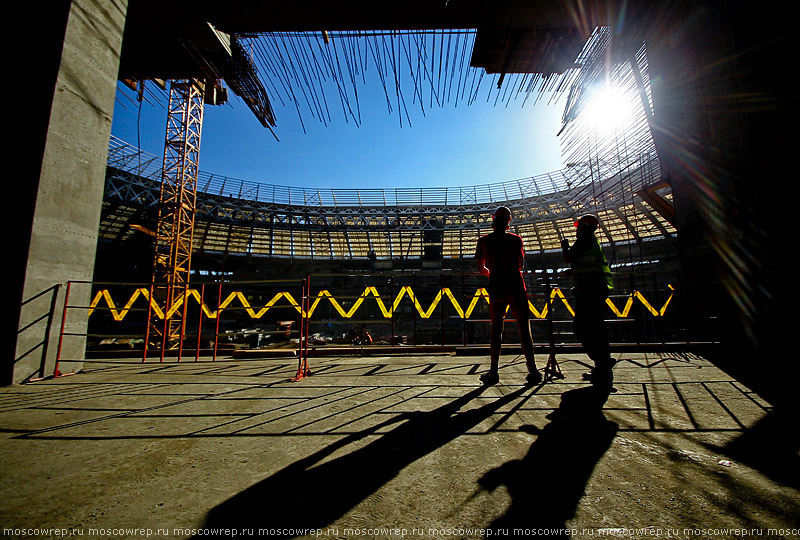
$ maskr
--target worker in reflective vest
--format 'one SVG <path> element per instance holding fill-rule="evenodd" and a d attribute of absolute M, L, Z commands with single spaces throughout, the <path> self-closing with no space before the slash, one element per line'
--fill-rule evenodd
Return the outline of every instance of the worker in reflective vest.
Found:
<path fill-rule="evenodd" d="M 565 261 L 570 262 L 575 302 L 574 330 L 586 353 L 594 363 L 594 369 L 583 377 L 590 379 L 595 388 L 610 389 L 613 382 L 612 368 L 615 362 L 611 356 L 604 315 L 606 300 L 613 285 L 613 281 L 610 269 L 595 234 L 599 222 L 596 216 L 588 214 L 575 221 L 576 239 L 571 247 L 567 239 L 563 239 L 561 243 Z"/>

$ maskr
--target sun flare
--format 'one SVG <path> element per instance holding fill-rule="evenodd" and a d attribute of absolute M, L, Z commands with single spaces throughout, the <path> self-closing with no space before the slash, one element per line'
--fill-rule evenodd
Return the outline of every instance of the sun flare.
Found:
<path fill-rule="evenodd" d="M 584 112 L 586 120 L 591 127 L 599 131 L 606 133 L 611 132 L 625 123 L 635 111 L 635 104 L 630 100 L 621 92 L 609 87 L 604 87 L 590 100 Z"/>

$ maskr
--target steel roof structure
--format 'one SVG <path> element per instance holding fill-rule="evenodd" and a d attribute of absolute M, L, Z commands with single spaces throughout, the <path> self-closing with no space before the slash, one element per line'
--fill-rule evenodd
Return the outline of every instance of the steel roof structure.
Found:
<path fill-rule="evenodd" d="M 477 237 L 490 231 L 490 215 L 500 205 L 508 206 L 513 212 L 512 230 L 523 237 L 529 253 L 558 252 L 561 238 L 570 237 L 575 216 L 589 212 L 597 214 L 601 221 L 600 241 L 608 246 L 627 245 L 662 240 L 669 244 L 677 232 L 672 221 L 670 185 L 662 181 L 659 163 L 649 128 L 650 102 L 646 52 L 643 45 L 622 58 L 612 58 L 610 30 L 597 28 L 580 54 L 581 68 L 572 74 L 560 137 L 568 166 L 563 170 L 515 180 L 474 186 L 383 189 L 350 189 L 276 186 L 200 172 L 198 180 L 195 250 L 199 252 L 296 259 L 413 258 L 472 258 Z M 116 138 L 111 139 L 101 239 L 121 241 L 137 233 L 128 226 L 132 219 L 144 224 L 157 205 L 161 174 L 160 160 Z M 587 108 L 596 94 L 606 87 L 628 103 L 626 116 L 616 120 L 612 133 L 587 119 Z M 268 37 L 275 43 L 307 38 L 296 34 Z M 414 38 L 409 34 L 393 38 L 378 33 L 380 40 Z M 288 68 L 284 65 L 277 79 L 287 81 Z M 347 65 L 359 57 L 352 48 Z M 293 53 L 294 61 L 304 55 Z"/>
<path fill-rule="evenodd" d="M 575 215 L 586 212 L 597 213 L 602 223 L 601 242 L 621 244 L 671 238 L 676 230 L 648 200 L 647 187 L 659 184 L 659 171 L 656 156 L 648 154 L 625 170 L 601 181 L 575 177 L 575 170 L 559 171 L 529 178 L 493 184 L 457 188 L 365 189 L 304 188 L 266 185 L 201 172 L 198 184 L 196 251 L 298 258 L 367 258 L 371 250 L 378 258 L 423 257 L 425 238 L 441 235 L 442 257 L 472 257 L 476 238 L 490 230 L 491 214 L 498 205 L 508 206 L 514 214 L 513 230 L 524 238 L 528 252 L 559 250 L 560 238 L 569 237 Z M 104 216 L 101 226 L 101 239 L 121 241 L 137 232 L 128 225 L 156 208 L 160 186 L 155 177 L 136 174 L 130 165 L 139 162 L 131 147 L 113 139 L 107 179 Z M 144 163 L 156 164 L 151 156 L 145 156 Z M 665 185 L 661 199 L 670 199 Z"/>

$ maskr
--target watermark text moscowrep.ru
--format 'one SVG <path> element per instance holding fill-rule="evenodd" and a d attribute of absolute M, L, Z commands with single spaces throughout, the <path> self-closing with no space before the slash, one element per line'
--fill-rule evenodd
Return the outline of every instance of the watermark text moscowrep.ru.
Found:
<path fill-rule="evenodd" d="M 800 539 L 800 528 L 680 527 L 656 527 L 548 528 L 526 527 L 502 528 L 445 527 L 359 527 L 295 528 L 287 527 L 237 528 L 231 527 L 197 528 L 158 528 L 112 527 L 64 528 L 2 527 L 3 537 L 16 538 L 65 538 L 74 537 L 111 538 L 149 538 L 224 537 L 228 538 L 245 537 L 267 538 L 272 537 L 304 537 L 357 539 L 388 538 L 417 538 L 451 540 L 470 538 L 517 538 L 521 537 L 606 538 L 638 539 L 643 538 L 663 538 L 684 540 L 705 539 L 771 538 Z"/>

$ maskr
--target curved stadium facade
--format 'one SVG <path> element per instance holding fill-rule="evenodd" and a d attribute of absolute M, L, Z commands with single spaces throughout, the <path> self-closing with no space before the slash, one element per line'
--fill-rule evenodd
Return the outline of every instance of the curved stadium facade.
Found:
<path fill-rule="evenodd" d="M 490 231 L 490 216 L 497 206 L 507 205 L 513 212 L 512 228 L 525 242 L 527 255 L 542 258 L 559 267 L 560 239 L 572 238 L 574 217 L 587 212 L 597 213 L 603 224 L 598 238 L 611 252 L 612 265 L 673 260 L 675 231 L 669 220 L 670 188 L 661 182 L 656 155 L 646 153 L 616 173 L 598 182 L 585 171 L 572 168 L 514 181 L 463 187 L 383 189 L 304 188 L 267 185 L 205 173 L 199 175 L 194 247 L 199 260 L 243 259 L 276 265 L 336 262 L 344 269 L 357 260 L 371 260 L 387 269 L 398 265 L 439 267 L 472 258 L 477 237 Z M 115 138 L 111 146 L 100 239 L 120 246 L 139 234 L 134 226 L 145 227 L 156 219 L 161 167 L 156 156 L 145 155 Z M 205 270 L 201 261 L 195 270 Z"/>

